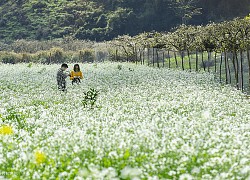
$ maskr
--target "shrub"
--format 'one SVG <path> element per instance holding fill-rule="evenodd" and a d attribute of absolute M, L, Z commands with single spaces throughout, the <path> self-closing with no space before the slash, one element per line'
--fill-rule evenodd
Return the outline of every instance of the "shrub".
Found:
<path fill-rule="evenodd" d="M 94 50 L 90 49 L 85 49 L 79 52 L 79 59 L 83 61 L 81 62 L 94 62 L 95 59 Z"/>
<path fill-rule="evenodd" d="M 108 52 L 104 51 L 100 51 L 100 50 L 96 52 L 96 60 L 98 61 L 102 61 L 106 60 L 108 56 Z"/>
<path fill-rule="evenodd" d="M 48 53 L 49 53 L 48 57 L 48 61 L 49 65 L 51 63 L 64 63 L 66 61 L 66 57 L 63 52 L 63 49 L 61 48 L 51 48 Z"/>
<path fill-rule="evenodd" d="M 33 58 L 32 59 L 38 63 L 47 64 L 49 63 L 49 55 L 47 54 L 50 54 L 46 51 L 40 51 L 36 52 L 34 55 L 33 53 Z"/>
<path fill-rule="evenodd" d="M 0 55 L 0 59 L 2 63 L 17 64 L 15 63 L 21 62 L 22 58 L 23 57 L 19 56 L 21 55 L 13 52 L 1 52 Z"/>
<path fill-rule="evenodd" d="M 23 53 L 22 56 L 21 62 L 27 62 L 25 63 L 30 62 L 32 61 L 32 59 L 31 54 L 25 53 Z"/>

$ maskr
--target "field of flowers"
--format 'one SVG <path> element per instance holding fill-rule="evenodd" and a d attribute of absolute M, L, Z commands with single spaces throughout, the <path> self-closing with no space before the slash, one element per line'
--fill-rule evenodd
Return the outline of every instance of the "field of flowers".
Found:
<path fill-rule="evenodd" d="M 244 95 L 228 86 L 223 86 L 215 82 L 212 75 L 192 73 L 183 71 L 152 68 L 133 64 L 103 63 L 101 64 L 80 64 L 85 78 L 79 86 L 72 86 L 68 80 L 68 88 L 67 93 L 59 92 L 56 85 L 56 72 L 60 65 L 23 64 L 13 65 L 1 64 L 0 93 L 0 179 L 73 179 L 77 180 L 86 179 L 155 179 L 250 179 L 250 102 Z M 84 93 L 92 87 L 98 91 L 97 100 L 93 107 L 83 105 Z"/>

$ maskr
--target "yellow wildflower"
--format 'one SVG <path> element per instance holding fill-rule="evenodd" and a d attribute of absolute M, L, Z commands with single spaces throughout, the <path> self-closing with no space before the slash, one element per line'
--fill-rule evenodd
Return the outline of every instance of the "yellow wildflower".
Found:
<path fill-rule="evenodd" d="M 11 126 L 7 125 L 4 125 L 0 127 L 0 134 L 5 135 L 9 135 L 13 134 L 13 130 Z"/>
<path fill-rule="evenodd" d="M 46 156 L 44 152 L 40 151 L 36 151 L 35 154 L 35 160 L 37 164 L 40 164 L 45 162 L 46 158 Z"/>

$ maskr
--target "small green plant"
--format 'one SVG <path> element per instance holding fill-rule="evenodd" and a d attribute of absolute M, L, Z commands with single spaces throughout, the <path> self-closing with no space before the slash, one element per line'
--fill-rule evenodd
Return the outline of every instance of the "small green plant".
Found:
<path fill-rule="evenodd" d="M 29 68 L 33 67 L 32 66 L 32 63 L 30 63 L 26 66 Z"/>
<path fill-rule="evenodd" d="M 98 93 L 98 91 L 93 88 L 89 88 L 91 89 L 86 92 L 84 92 L 84 99 L 82 100 L 82 104 L 84 108 L 88 106 L 89 104 L 92 109 L 97 99 Z"/>
<path fill-rule="evenodd" d="M 8 114 L 3 121 L 4 122 L 6 120 L 13 122 L 16 122 L 17 124 L 17 126 L 19 129 L 23 129 L 27 128 L 26 116 L 21 112 L 16 111 L 14 108 L 10 108 L 8 109 L 7 110 Z"/>
<path fill-rule="evenodd" d="M 120 65 L 117 65 L 118 70 L 121 70 L 122 69 L 122 65 L 118 64 Z"/>

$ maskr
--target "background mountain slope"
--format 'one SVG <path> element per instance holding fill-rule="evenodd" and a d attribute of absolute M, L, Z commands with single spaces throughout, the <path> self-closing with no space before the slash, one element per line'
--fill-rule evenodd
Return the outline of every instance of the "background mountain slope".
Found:
<path fill-rule="evenodd" d="M 60 38 L 64 36 L 72 36 L 78 39 L 87 39 L 99 41 L 108 40 L 120 35 L 126 34 L 133 35 L 146 31 L 166 31 L 177 25 L 182 23 L 184 17 L 188 19 L 185 23 L 192 24 L 205 24 L 211 21 L 216 22 L 246 16 L 250 11 L 250 0 L 242 0 L 238 1 L 232 0 L 181 0 L 177 1 L 173 0 L 108 0 L 104 1 L 100 0 L 0 0 L 0 40 L 29 39 L 37 39 L 35 40 Z M 197 11 L 199 13 L 193 13 Z"/>

